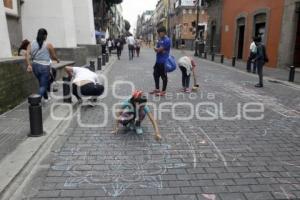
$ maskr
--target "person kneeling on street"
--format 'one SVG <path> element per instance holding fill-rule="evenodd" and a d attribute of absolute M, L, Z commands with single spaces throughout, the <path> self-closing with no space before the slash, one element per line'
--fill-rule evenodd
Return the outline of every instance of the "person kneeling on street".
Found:
<path fill-rule="evenodd" d="M 121 104 L 121 107 L 118 113 L 116 113 L 116 125 L 113 131 L 113 133 L 117 134 L 119 129 L 120 124 L 127 128 L 131 130 L 135 130 L 138 135 L 143 134 L 143 129 L 141 128 L 141 124 L 144 119 L 145 119 L 146 115 L 148 116 L 152 124 L 155 131 L 155 139 L 159 141 L 160 139 L 161 141 L 161 136 L 158 128 L 157 123 L 152 114 L 150 111 L 149 107 L 147 105 L 147 98 L 144 96 L 142 91 L 138 90 L 135 90 L 129 99 L 124 100 Z"/>
<path fill-rule="evenodd" d="M 74 96 L 76 96 L 77 100 L 81 103 L 82 101 L 82 97 L 84 96 L 89 97 L 89 96 L 93 97 L 93 101 L 94 100 L 104 92 L 104 86 L 100 84 L 98 77 L 96 73 L 91 71 L 90 69 L 81 67 L 69 67 L 69 66 L 65 68 L 65 69 L 68 75 L 73 78 L 72 83 L 72 92 Z"/>

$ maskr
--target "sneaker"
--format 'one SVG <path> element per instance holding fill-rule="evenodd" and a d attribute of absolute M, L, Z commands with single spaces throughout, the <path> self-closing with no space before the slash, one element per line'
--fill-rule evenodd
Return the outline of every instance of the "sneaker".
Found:
<path fill-rule="evenodd" d="M 136 134 L 140 135 L 143 134 L 143 130 L 140 126 L 135 128 L 136 132 Z"/>
<path fill-rule="evenodd" d="M 44 99 L 44 103 L 48 103 L 51 99 L 49 95 L 47 99 L 45 97 Z"/>
<path fill-rule="evenodd" d="M 184 93 L 186 90 L 186 88 L 183 88 L 179 91 L 182 92 Z"/>
<path fill-rule="evenodd" d="M 161 91 L 161 92 L 154 94 L 157 96 L 165 96 L 166 94 L 166 92 L 165 91 Z"/>
<path fill-rule="evenodd" d="M 131 131 L 135 130 L 135 127 L 133 123 L 130 123 L 126 125 L 126 129 L 127 128 Z"/>
<path fill-rule="evenodd" d="M 148 94 L 152 94 L 151 95 L 159 93 L 161 91 L 158 89 L 156 89 L 152 91 Z"/>
<path fill-rule="evenodd" d="M 260 88 L 264 87 L 263 86 L 262 84 L 256 84 L 255 87 Z"/>

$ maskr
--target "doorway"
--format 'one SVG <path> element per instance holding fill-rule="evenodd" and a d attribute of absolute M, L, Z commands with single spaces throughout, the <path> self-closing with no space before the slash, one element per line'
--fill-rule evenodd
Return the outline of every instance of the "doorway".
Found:
<path fill-rule="evenodd" d="M 243 25 L 244 26 L 239 26 L 239 28 L 238 33 L 239 31 L 238 39 L 239 37 L 238 42 L 238 52 L 237 57 L 238 59 L 242 59 L 243 57 L 244 41 L 245 26 Z"/>
<path fill-rule="evenodd" d="M 210 46 L 210 48 L 211 53 L 214 53 L 215 47 L 214 43 L 215 45 L 216 30 L 216 25 L 212 25 L 211 30 Z"/>
<path fill-rule="evenodd" d="M 237 19 L 236 42 L 236 48 L 235 52 L 237 57 L 237 59 L 243 59 L 244 46 L 245 36 L 245 21 L 246 21 L 244 17 Z"/>
<path fill-rule="evenodd" d="M 262 43 L 264 43 L 265 45 L 266 39 L 266 25 L 267 17 L 266 13 L 260 13 L 256 15 L 255 14 L 254 21 L 254 36 L 256 37 L 260 37 L 262 39 Z"/>
<path fill-rule="evenodd" d="M 294 66 L 296 67 L 300 67 L 300 11 L 298 14 L 298 20 L 297 24 L 296 37 L 295 47 L 294 54 Z"/>

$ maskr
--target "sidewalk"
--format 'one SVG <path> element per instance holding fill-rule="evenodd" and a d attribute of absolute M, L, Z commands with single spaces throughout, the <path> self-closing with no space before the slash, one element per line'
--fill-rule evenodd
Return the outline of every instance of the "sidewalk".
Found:
<path fill-rule="evenodd" d="M 276 79 L 280 81 L 288 81 L 289 77 L 289 69 L 283 68 L 272 68 L 264 66 L 264 76 L 272 78 L 272 79 Z M 246 71 L 246 67 L 247 63 L 243 61 L 237 59 L 235 68 L 239 70 L 247 72 Z M 300 71 L 298 71 L 296 70 L 294 82 L 289 82 L 295 84 L 300 85 Z M 233 60 L 224 58 L 224 62 L 223 65 L 225 66 L 232 67 L 232 61 Z M 216 55 L 215 57 L 215 61 L 214 62 L 221 64 L 220 61 L 220 56 Z M 188 53 L 192 56 L 194 53 L 193 51 L 185 50 L 185 52 L 190 52 Z M 205 60 L 211 61 L 211 55 L 207 55 L 207 59 Z M 198 58 L 201 59 L 205 59 L 203 58 Z"/>
<path fill-rule="evenodd" d="M 0 173 L 0 196 L 5 189 L 10 183 L 22 170 L 48 139 L 49 139 L 59 126 L 65 122 L 64 118 L 71 115 L 68 108 L 68 104 L 62 104 L 62 85 L 57 83 L 53 83 L 58 85 L 58 91 L 52 94 L 60 98 L 53 98 L 47 103 L 42 102 L 43 127 L 46 134 L 43 136 L 35 138 L 27 137 L 30 132 L 28 104 L 27 99 L 22 103 L 13 109 L 0 115 L 0 168 L 2 169 Z M 103 66 L 102 67 L 102 71 L 96 71 L 97 74 L 107 73 L 116 59 L 115 57 L 110 57 L 110 62 Z M 72 105 L 73 113 L 77 106 L 77 101 L 75 99 Z M 62 119 L 52 119 L 52 115 Z M 94 60 L 96 68 L 97 68 L 97 60 Z M 5 173 L 6 169 L 8 173 Z"/>

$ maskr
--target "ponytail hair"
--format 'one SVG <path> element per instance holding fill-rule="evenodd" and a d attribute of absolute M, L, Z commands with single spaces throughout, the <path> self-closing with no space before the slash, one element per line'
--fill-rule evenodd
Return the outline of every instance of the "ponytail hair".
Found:
<path fill-rule="evenodd" d="M 47 34 L 48 34 L 46 29 L 42 28 L 38 30 L 37 37 L 36 39 L 39 45 L 39 49 L 41 49 L 44 41 L 46 40 Z"/>

